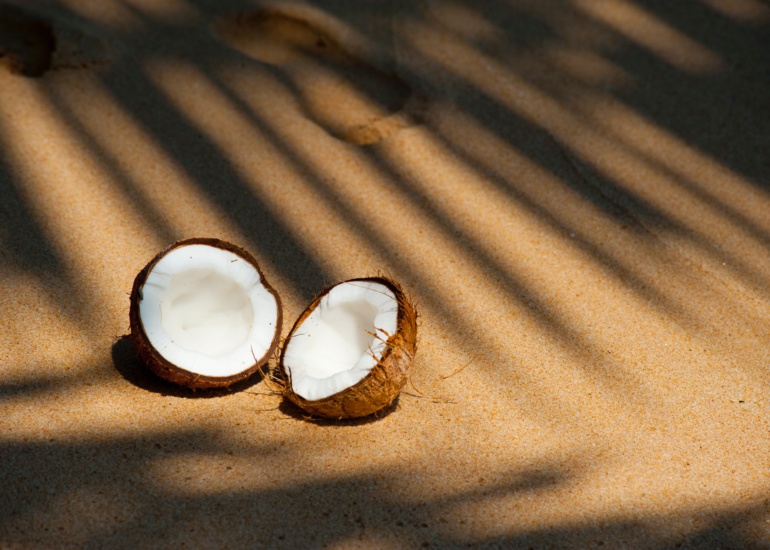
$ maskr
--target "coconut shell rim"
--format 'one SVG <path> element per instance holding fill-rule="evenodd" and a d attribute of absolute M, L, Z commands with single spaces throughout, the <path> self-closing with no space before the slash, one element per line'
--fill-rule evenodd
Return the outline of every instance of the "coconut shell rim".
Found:
<path fill-rule="evenodd" d="M 174 383 L 195 389 L 219 388 L 229 386 L 248 378 L 265 365 L 274 354 L 279 345 L 283 321 L 282 303 L 279 294 L 267 281 L 255 257 L 246 250 L 232 243 L 216 238 L 199 237 L 179 240 L 169 245 L 154 256 L 135 278 L 130 297 L 130 309 L 129 313 L 132 339 L 142 360 L 158 376 Z M 197 374 L 172 363 L 160 354 L 152 345 L 145 331 L 139 313 L 139 292 L 143 287 L 152 268 L 166 255 L 173 250 L 189 245 L 205 245 L 231 252 L 247 261 L 259 274 L 260 282 L 276 301 L 277 315 L 273 339 L 265 354 L 249 367 L 235 374 L 221 377 Z"/>

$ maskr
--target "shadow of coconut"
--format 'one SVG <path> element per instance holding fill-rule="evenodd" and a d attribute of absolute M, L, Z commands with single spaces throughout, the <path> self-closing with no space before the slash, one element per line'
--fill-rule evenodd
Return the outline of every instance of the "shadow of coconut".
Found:
<path fill-rule="evenodd" d="M 264 372 L 258 371 L 250 377 L 225 388 L 197 389 L 192 389 L 177 385 L 162 379 L 151 372 L 141 359 L 138 354 L 130 335 L 123 335 L 112 345 L 112 360 L 116 369 L 123 378 L 135 386 L 147 391 L 167 396 L 196 399 L 222 397 L 246 390 L 259 383 L 264 376 Z"/>

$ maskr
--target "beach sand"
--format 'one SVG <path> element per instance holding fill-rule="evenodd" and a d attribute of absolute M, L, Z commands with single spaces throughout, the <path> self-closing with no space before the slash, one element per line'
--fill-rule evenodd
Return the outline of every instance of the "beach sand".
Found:
<path fill-rule="evenodd" d="M 770 7 L 760 0 L 366 1 L 54 0 L 0 4 L 0 454 L 0 546 L 140 548 L 216 547 L 357 548 L 471 547 L 747 548 L 770 547 Z M 283 301 L 284 337 L 313 296 L 331 283 L 385 273 L 402 284 L 420 308 L 419 346 L 410 381 L 394 406 L 375 417 L 352 421 L 315 421 L 273 393 L 259 375 L 230 390 L 189 392 L 156 378 L 143 367 L 127 337 L 129 294 L 135 276 L 163 246 L 188 237 L 218 237 L 252 252 Z"/>

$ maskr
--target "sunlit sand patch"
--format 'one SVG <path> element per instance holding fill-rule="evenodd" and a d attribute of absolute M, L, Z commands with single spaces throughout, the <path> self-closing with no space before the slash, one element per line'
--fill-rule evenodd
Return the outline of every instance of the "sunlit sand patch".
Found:
<path fill-rule="evenodd" d="M 759 333 L 741 330 L 741 352 L 735 351 L 736 336 L 729 337 L 730 330 L 720 322 L 719 331 L 711 330 L 711 322 L 719 316 L 719 310 L 730 319 L 755 319 L 765 325 L 755 302 L 747 312 L 740 295 L 707 278 L 700 277 L 672 246 L 661 247 L 652 240 L 645 249 L 665 254 L 658 261 L 645 269 L 646 275 L 678 307 L 685 307 L 693 322 L 674 328 L 673 324 L 660 322 L 654 308 L 644 311 L 638 304 L 624 309 L 647 331 L 654 331 L 658 345 L 650 347 L 650 332 L 644 332 L 648 338 L 638 338 L 631 322 L 628 332 L 621 334 L 621 341 L 640 352 L 626 354 L 624 361 L 626 371 L 635 372 L 641 377 L 667 375 L 665 365 L 673 363 L 683 369 L 686 364 L 706 376 L 725 381 L 725 388 L 741 374 L 732 370 L 732 366 L 742 352 L 751 350 Z M 408 37 L 423 53 L 459 75 L 462 67 L 463 75 L 506 108 L 550 132 L 562 146 L 574 147 L 581 157 L 605 164 L 609 162 L 608 158 L 618 154 L 618 139 L 608 140 L 592 125 L 527 80 L 505 68 L 495 61 L 464 45 L 449 45 L 444 52 L 430 47 L 431 40 L 441 40 L 429 29 L 417 25 Z M 594 326 L 586 325 L 581 333 L 599 338 L 596 348 L 613 350 L 613 337 L 604 334 L 604 322 Z M 664 396 L 671 393 L 671 387 L 646 384 L 645 389 L 653 393 L 637 400 L 639 404 L 656 396 L 664 400 Z M 751 353 L 749 363 L 745 367 L 754 373 L 761 362 L 761 354 Z M 631 173 L 625 160 L 606 169 Z M 716 340 L 732 338 L 733 348 L 723 347 Z M 695 287 L 705 294 L 697 302 L 691 299 Z M 558 308 L 574 300 L 547 300 Z M 620 320 L 630 321 L 623 312 L 623 307 L 615 303 Z M 565 314 L 569 326 L 574 326 L 576 316 Z M 631 153 L 628 159 L 638 163 L 643 161 Z M 662 284 L 671 274 L 676 276 L 669 284 Z M 670 240 L 663 227 L 657 233 Z M 724 362 L 715 370 L 712 361 Z M 552 395 L 558 395 L 559 389 L 554 387 Z M 612 293 L 613 303 L 620 295 Z M 606 294 L 600 294 L 605 300 L 610 297 Z M 648 233 L 645 238 L 652 238 L 654 234 Z M 632 263 L 628 269 L 637 270 Z M 517 341 L 517 348 L 522 349 L 521 343 Z M 499 165 L 497 157 L 492 164 Z M 566 251 L 562 246 L 555 250 Z"/>
<path fill-rule="evenodd" d="M 688 73 L 701 74 L 713 73 L 725 68 L 723 61 L 718 55 L 649 12 L 630 0 L 571 0 L 573 5 L 591 17 L 607 25 L 619 33 L 678 69 Z"/>
<path fill-rule="evenodd" d="M 373 164 L 356 163 L 356 180 L 369 182 L 369 202 L 350 216 L 375 234 L 380 247 L 399 251 L 397 258 L 389 259 L 395 266 L 408 265 L 413 278 L 421 283 L 425 316 L 438 315 L 448 319 L 457 336 L 473 339 L 486 350 L 496 350 L 502 354 L 513 343 L 516 353 L 482 367 L 492 380 L 505 387 L 510 372 L 522 372 L 514 366 L 522 362 L 545 371 L 537 383 L 543 394 L 552 396 L 552 402 L 572 403 L 575 395 L 583 395 L 577 388 L 591 388 L 597 383 L 611 383 L 625 405 L 629 398 L 622 385 L 617 382 L 629 373 L 606 354 L 600 361 L 609 374 L 606 380 L 583 371 L 575 372 L 573 361 L 597 361 L 586 341 L 576 342 L 578 331 L 567 329 L 574 323 L 559 317 L 557 305 L 552 299 L 539 293 L 541 286 L 531 291 L 526 285 L 534 280 L 516 260 L 511 260 L 512 268 L 507 278 L 502 269 L 487 262 L 498 255 L 498 251 L 489 256 L 474 254 L 474 241 L 453 228 L 480 224 L 477 213 L 483 211 L 490 224 L 504 219 L 492 240 L 503 248 L 516 249 L 507 256 L 518 254 L 531 241 L 543 239 L 549 230 L 537 217 L 513 201 L 494 198 L 494 206 L 483 204 L 485 184 L 475 180 L 481 176 L 451 158 L 449 152 L 437 150 L 429 144 L 430 138 L 423 140 L 393 138 L 393 146 L 408 149 L 412 146 L 416 154 L 432 158 L 435 163 L 423 167 L 426 172 L 433 168 L 435 177 L 442 173 L 441 165 L 453 168 L 451 181 L 476 191 L 464 197 L 455 196 L 451 204 L 464 211 L 451 213 L 444 220 L 421 207 L 423 200 L 412 196 L 391 181 L 395 176 L 408 185 L 415 185 L 410 180 L 424 170 L 412 168 L 403 170 L 408 174 L 388 174 Z M 343 179 L 351 159 L 327 151 L 322 161 L 318 153 L 302 147 L 303 156 L 310 161 L 312 169 L 337 181 Z M 575 385 L 569 389 L 559 385 L 558 378 L 568 372 Z M 336 190 L 345 203 L 353 201 L 347 186 L 338 186 Z M 396 166 L 414 165 L 415 159 L 405 155 L 393 161 Z M 484 298 L 483 305 L 465 290 L 470 285 Z M 548 266 L 557 273 L 569 273 L 563 269 L 549 262 Z M 579 268 L 581 274 L 594 268 L 584 263 Z M 415 227 L 413 232 L 398 232 L 399 227 Z M 548 349 L 548 353 L 534 352 L 543 346 Z M 534 260 L 523 260 L 530 268 Z M 556 240 L 565 239 L 562 235 L 554 234 Z M 454 195 L 444 189 L 446 197 Z"/>
<path fill-rule="evenodd" d="M 464 71 L 465 77 L 505 107 L 548 132 L 568 151 L 589 162 L 602 173 L 611 178 L 631 195 L 638 195 L 666 214 L 680 227 L 693 234 L 676 235 L 671 231 L 665 232 L 670 225 L 657 228 L 655 233 L 672 241 L 683 236 L 676 245 L 682 249 L 691 249 L 693 255 L 706 258 L 716 271 L 722 270 L 721 264 L 753 285 L 763 278 L 749 267 L 753 262 L 731 258 L 730 262 L 715 248 L 708 250 L 702 244 L 712 238 L 714 244 L 719 244 L 720 236 L 706 235 L 698 217 L 706 212 L 721 224 L 735 226 L 734 221 L 720 212 L 714 212 L 713 206 L 683 186 L 656 162 L 634 149 L 633 140 L 619 143 L 595 123 L 598 113 L 578 113 L 518 74 L 512 72 L 495 60 L 474 49 L 461 44 L 454 44 L 441 53 L 430 47 L 431 29 L 416 26 L 408 39 L 426 55 L 451 72 Z M 594 101 L 594 108 L 598 111 L 611 109 L 618 102 L 606 97 L 603 102 Z M 693 158 L 693 149 L 688 147 L 678 147 L 672 151 L 678 157 L 680 151 L 686 154 L 677 161 L 681 165 L 682 158 Z M 725 168 L 720 167 L 706 176 L 710 179 L 730 173 Z M 672 155 L 656 145 L 657 153 L 669 162 Z M 730 177 L 744 188 L 752 187 L 750 183 Z M 693 211 L 680 209 L 681 204 L 693 205 Z M 753 235 L 747 242 L 751 247 L 758 243 Z M 699 170 L 700 162 L 696 162 L 688 171 Z M 591 96 L 584 92 L 575 95 L 576 99 Z M 658 134 L 670 136 L 664 129 L 657 129 Z M 710 166 L 715 167 L 714 161 L 707 159 Z M 667 137 L 667 143 L 676 141 Z"/>
<path fill-rule="evenodd" d="M 118 178 L 122 178 L 129 187 L 125 192 L 129 202 L 134 194 L 140 197 L 141 208 L 148 226 L 162 225 L 159 229 L 172 233 L 175 237 L 212 235 L 235 242 L 246 242 L 231 219 L 206 197 L 198 185 L 174 156 L 168 153 L 160 136 L 154 135 L 141 125 L 135 116 L 110 93 L 99 80 L 88 75 L 82 75 L 79 86 L 59 86 L 49 91 L 78 126 L 78 135 L 91 146 L 97 158 L 108 158 L 110 171 Z M 83 93 L 84 84 L 88 86 L 88 94 Z"/>
<path fill-rule="evenodd" d="M 99 11 L 116 10 L 120 7 L 127 6 L 134 14 L 141 14 L 141 16 L 151 18 L 157 21 L 169 21 L 177 24 L 193 20 L 201 14 L 196 7 L 194 2 L 190 2 L 185 0 L 165 0 L 161 1 L 153 0 L 132 0 L 129 2 L 119 2 L 116 7 L 109 6 L 106 10 L 94 10 Z"/>
<path fill-rule="evenodd" d="M 504 41 L 506 37 L 500 28 L 494 23 L 485 18 L 479 11 L 463 5 L 459 2 L 453 1 L 440 0 L 436 2 L 423 2 L 424 8 L 431 18 L 435 19 L 441 26 L 454 34 L 459 38 L 464 40 L 482 44 L 493 44 L 499 41 Z"/>
<path fill-rule="evenodd" d="M 3 367 L 0 373 L 0 384 L 19 375 L 33 375 L 39 373 L 39 369 L 45 369 L 45 365 L 62 365 L 62 356 L 74 356 L 90 350 L 91 346 L 88 340 L 88 335 L 76 321 L 76 311 L 69 311 L 62 315 L 61 306 L 52 300 L 46 287 L 52 283 L 22 272 L 3 268 L 0 273 L 3 283 L 0 287 L 0 310 L 5 312 L 0 321 L 0 363 Z"/>
<path fill-rule="evenodd" d="M 544 69 L 559 75 L 563 78 L 565 74 L 585 84 L 612 88 L 616 87 L 626 88 L 633 84 L 633 77 L 623 68 L 595 52 L 590 50 L 560 45 L 554 45 L 533 53 L 535 60 L 539 59 L 545 65 Z"/>
<path fill-rule="evenodd" d="M 160 243 L 151 229 L 135 222 L 143 216 L 111 182 L 111 175 L 66 123 L 32 80 L 11 78 L 7 76 L 1 103 L 6 112 L 33 113 L 37 116 L 6 116 L 2 130 L 12 166 L 22 184 L 19 190 L 45 235 L 63 259 L 69 277 L 78 284 L 81 292 L 88 294 L 89 314 L 82 325 L 96 334 L 117 334 L 125 324 L 123 303 L 116 303 L 113 298 L 116 288 L 130 288 L 130 280 L 123 277 L 134 269 L 122 269 L 133 264 L 126 250 L 158 247 Z M 104 241 L 105 235 L 118 233 L 121 237 L 119 248 Z M 45 149 L 39 146 L 41 139 L 46 139 Z M 58 159 L 68 159 L 62 164 Z"/>
<path fill-rule="evenodd" d="M 267 74 L 244 77 L 244 86 L 258 88 L 262 93 L 250 103 L 238 106 L 233 97 L 228 97 L 228 89 L 219 87 L 196 67 L 178 62 L 168 63 L 159 60 L 146 65 L 147 74 L 173 104 L 216 144 L 219 150 L 232 165 L 254 195 L 284 221 L 291 234 L 309 250 L 328 273 L 344 273 L 344 267 L 337 262 L 345 256 L 339 246 L 340 240 L 348 243 L 363 256 L 380 256 L 377 252 L 346 220 L 306 173 L 289 155 L 292 151 L 283 141 L 287 134 L 298 130 L 274 115 L 273 111 L 285 107 L 291 111 L 290 99 L 281 94 L 282 87 Z M 250 108 L 257 122 L 250 120 L 243 108 Z"/>
<path fill-rule="evenodd" d="M 360 145 L 376 143 L 404 127 L 412 125 L 421 106 L 410 86 L 398 76 L 382 71 L 372 64 L 350 53 L 346 47 L 330 33 L 296 16 L 270 10 L 252 13 L 244 13 L 222 20 L 214 26 L 215 32 L 223 41 L 243 54 L 280 70 L 299 99 L 308 116 L 331 134 L 346 141 Z"/>
<path fill-rule="evenodd" d="M 393 139 L 381 150 L 389 165 L 400 168 L 398 178 L 415 191 L 418 205 L 427 201 L 434 216 L 455 229 L 471 245 L 468 250 L 474 253 L 464 267 L 470 270 L 466 274 L 487 298 L 485 316 L 505 319 L 505 311 L 518 311 L 515 316 L 485 330 L 485 340 L 500 339 L 498 345 L 502 350 L 504 338 L 514 338 L 521 349 L 525 350 L 530 336 L 535 334 L 552 340 L 556 348 L 575 351 L 585 345 L 593 349 L 612 349 L 618 335 L 605 333 L 613 328 L 619 332 L 645 318 L 658 318 L 655 310 L 616 272 L 604 266 L 584 250 L 579 239 L 544 219 L 542 215 L 518 199 L 515 192 L 509 193 L 460 160 L 438 140 L 427 137 L 419 140 Z M 443 113 L 459 131 L 460 141 L 485 147 L 498 163 L 506 162 L 515 167 L 521 182 L 512 181 L 510 185 L 534 190 L 546 210 L 555 204 L 565 222 L 587 220 L 585 231 L 619 231 L 611 219 L 588 201 L 583 200 L 550 173 L 536 165 L 506 142 L 496 141 L 477 125 L 466 124 L 463 115 Z M 616 320 L 605 327 L 591 327 L 593 308 L 584 306 L 597 300 L 605 305 L 604 314 Z M 603 359 L 591 358 L 590 362 L 599 361 L 618 378 L 629 376 L 628 370 L 616 363 L 616 359 L 608 355 Z M 468 317 L 474 315 L 477 308 L 459 296 L 454 298 Z M 442 265 L 441 272 L 454 273 L 458 267 L 453 256 L 451 265 Z M 609 306 L 609 297 L 623 300 L 623 307 Z M 632 234 L 616 238 L 636 242 L 638 237 Z M 486 273 L 496 282 L 490 285 L 478 273 Z M 549 367 L 555 374 L 567 366 L 561 364 Z M 520 287 L 519 294 L 511 297 L 511 287 Z M 581 340 L 581 335 L 589 335 L 593 341 Z M 516 336 L 504 335 L 506 330 L 515 332 Z M 526 324 L 515 331 L 513 325 Z M 578 301 L 574 295 L 586 295 Z M 584 360 L 592 354 L 586 350 Z"/>
<path fill-rule="evenodd" d="M 78 17 L 104 29 L 116 30 L 121 33 L 138 31 L 143 26 L 144 22 L 137 11 L 127 2 L 81 2 L 77 0 L 65 0 L 66 8 Z M 169 5 L 165 2 L 156 2 L 155 5 L 162 6 Z"/>
<path fill-rule="evenodd" d="M 660 166 L 690 183 L 694 189 L 702 190 L 704 199 L 708 198 L 712 204 L 719 203 L 745 218 L 746 223 L 753 225 L 756 229 L 770 235 L 770 218 L 766 215 L 770 204 L 770 196 L 758 185 L 694 146 L 641 113 L 620 102 L 596 94 L 584 93 L 577 97 L 576 103 L 588 117 L 590 122 L 603 129 L 607 130 L 637 151 L 639 155 Z"/>
<path fill-rule="evenodd" d="M 727 16 L 739 21 L 751 24 L 762 24 L 770 21 L 770 6 L 760 0 L 699 0 L 703 3 L 715 10 Z"/>
<path fill-rule="evenodd" d="M 763 286 L 770 281 L 767 272 L 770 266 L 766 251 L 770 233 L 770 221 L 766 215 L 770 204 L 770 196 L 759 186 L 622 103 L 592 94 L 581 94 L 576 102 L 586 114 L 598 141 L 591 138 L 583 143 L 593 142 L 591 148 L 601 147 L 606 154 L 592 156 L 586 148 L 578 154 L 624 185 L 634 189 L 668 216 L 693 232 L 703 243 L 698 243 L 688 236 L 668 235 L 671 241 L 678 240 L 682 250 L 708 267 L 712 272 L 744 282 L 744 289 L 758 299 L 767 300 Z M 690 204 L 692 208 L 682 209 L 681 204 Z M 577 144 L 576 137 L 570 137 L 570 142 Z"/>

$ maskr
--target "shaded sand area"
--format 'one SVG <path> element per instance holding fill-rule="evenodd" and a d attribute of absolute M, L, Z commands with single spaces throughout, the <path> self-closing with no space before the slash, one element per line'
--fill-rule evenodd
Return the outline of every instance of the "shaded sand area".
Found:
<path fill-rule="evenodd" d="M 220 547 L 369 548 L 460 547 L 757 548 L 770 546 L 770 6 L 759 0 L 368 1 L 54 0 L 0 5 L 0 547 Z M 284 336 L 306 305 L 327 283 L 387 272 L 409 290 L 421 310 L 420 343 L 411 382 L 394 407 L 372 420 L 316 423 L 272 393 L 258 376 L 230 391 L 187 393 L 146 373 L 128 342 L 128 294 L 137 272 L 167 243 L 193 236 L 220 237 L 252 251 L 284 301 Z"/>

